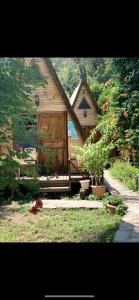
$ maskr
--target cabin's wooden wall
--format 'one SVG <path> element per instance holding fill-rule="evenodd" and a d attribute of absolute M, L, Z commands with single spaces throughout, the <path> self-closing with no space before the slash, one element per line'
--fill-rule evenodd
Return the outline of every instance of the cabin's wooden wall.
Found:
<path fill-rule="evenodd" d="M 43 87 L 37 89 L 37 93 L 39 94 L 40 102 L 40 104 L 38 110 L 40 112 L 45 112 L 54 111 L 52 112 L 61 111 L 67 111 L 67 108 L 65 104 L 61 94 L 56 85 L 54 79 L 51 74 L 47 65 L 46 61 L 42 58 L 38 58 L 37 61 L 39 65 L 41 73 L 45 76 L 47 76 L 47 81 L 48 83 L 45 90 Z M 70 137 L 68 137 L 68 156 L 71 157 L 75 157 L 74 152 L 74 146 L 82 146 L 83 144 L 83 140 L 79 131 L 75 123 L 76 122 L 74 122 L 77 134 L 77 138 L 78 139 L 74 140 Z M 67 117 L 68 120 L 73 120 L 72 116 L 68 110 Z M 78 173 L 77 172 L 77 171 L 72 168 L 72 172 Z M 78 162 L 75 162 L 76 165 L 78 165 Z"/>
<path fill-rule="evenodd" d="M 97 112 L 95 106 L 93 104 L 89 94 L 84 85 L 83 85 L 79 93 L 76 103 L 75 102 L 74 110 L 82 126 L 95 126 L 97 123 Z M 86 100 L 89 104 L 91 108 L 92 109 L 86 109 L 87 113 L 87 117 L 84 117 L 83 112 L 85 111 L 82 109 L 78 109 L 78 107 L 83 97 L 85 97 Z M 85 92 L 83 95 L 83 90 L 85 90 Z"/>

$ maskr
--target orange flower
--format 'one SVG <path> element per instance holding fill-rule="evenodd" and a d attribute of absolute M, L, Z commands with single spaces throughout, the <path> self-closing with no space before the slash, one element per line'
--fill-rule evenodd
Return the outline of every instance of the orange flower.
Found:
<path fill-rule="evenodd" d="M 115 133 L 112 135 L 113 140 L 114 139 L 115 139 L 119 137 L 119 134 Z"/>
<path fill-rule="evenodd" d="M 121 121 L 120 123 L 124 125 L 125 123 L 125 121 Z"/>
<path fill-rule="evenodd" d="M 124 83 L 125 81 L 127 83 L 129 79 L 127 75 L 124 79 Z"/>
<path fill-rule="evenodd" d="M 105 83 L 105 87 L 107 88 L 112 86 L 112 84 L 108 79 Z"/>
<path fill-rule="evenodd" d="M 124 93 L 123 94 L 124 97 L 128 97 L 128 93 L 126 92 Z"/>
<path fill-rule="evenodd" d="M 125 118 L 128 118 L 128 112 L 126 111 L 124 111 L 123 114 Z"/>

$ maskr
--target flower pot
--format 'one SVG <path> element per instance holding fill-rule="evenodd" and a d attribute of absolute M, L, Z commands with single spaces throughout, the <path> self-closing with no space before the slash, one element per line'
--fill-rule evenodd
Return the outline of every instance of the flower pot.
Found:
<path fill-rule="evenodd" d="M 90 180 L 82 180 L 80 181 L 79 181 L 81 185 L 81 188 L 85 190 L 85 189 L 89 189 L 90 184 Z"/>
<path fill-rule="evenodd" d="M 104 194 L 106 191 L 106 186 L 105 185 L 97 186 L 91 185 L 92 191 L 92 193 L 98 196 L 98 197 L 102 198 Z"/>
<path fill-rule="evenodd" d="M 86 196 L 88 196 L 90 192 L 90 190 L 88 189 L 82 189 L 81 187 L 80 192 L 80 198 L 81 200 L 85 200 L 86 198 Z"/>
<path fill-rule="evenodd" d="M 108 203 L 107 203 L 106 207 L 107 207 L 108 212 L 112 214 L 115 214 L 116 208 L 116 206 L 112 205 Z"/>

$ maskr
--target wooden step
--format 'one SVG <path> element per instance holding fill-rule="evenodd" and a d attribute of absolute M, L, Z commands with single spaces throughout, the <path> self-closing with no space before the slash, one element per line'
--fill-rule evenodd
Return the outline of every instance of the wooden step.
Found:
<path fill-rule="evenodd" d="M 56 187 L 53 186 L 51 187 L 42 187 L 40 188 L 40 192 L 48 193 L 49 192 L 67 192 L 71 190 L 69 186 L 62 186 L 64 187 L 58 186 L 54 186 Z"/>
<path fill-rule="evenodd" d="M 46 181 L 40 181 L 39 183 L 40 187 L 62 187 L 70 185 L 69 184 L 69 180 L 49 180 L 51 181 L 48 180 Z"/>

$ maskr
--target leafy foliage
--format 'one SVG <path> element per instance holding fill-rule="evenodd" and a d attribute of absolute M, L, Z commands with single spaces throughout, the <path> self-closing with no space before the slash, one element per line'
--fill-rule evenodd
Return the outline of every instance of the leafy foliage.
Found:
<path fill-rule="evenodd" d="M 119 215 L 124 216 L 124 215 L 128 208 L 125 204 L 122 204 L 117 207 L 116 208 L 116 213 Z"/>
<path fill-rule="evenodd" d="M 105 71 L 107 68 L 106 59 L 102 58 L 83 58 L 79 57 L 81 58 L 51 58 L 53 64 L 59 77 L 66 92 L 68 97 L 70 98 L 74 90 L 78 85 L 81 79 L 86 79 L 90 87 L 93 94 L 97 97 L 99 93 L 97 88 L 95 88 L 95 85 L 97 85 L 97 81 L 99 83 L 103 82 L 104 78 L 106 79 L 109 78 L 109 74 L 108 74 L 110 70 L 106 72 Z"/>
<path fill-rule="evenodd" d="M 108 159 L 108 153 L 107 148 L 102 148 L 100 144 L 101 143 L 94 143 L 94 144 L 89 141 L 87 141 L 84 145 L 83 147 L 75 147 L 75 150 L 77 159 L 81 161 L 85 170 L 87 171 L 92 175 L 96 176 L 100 176 L 103 174 L 103 170 L 106 163 Z"/>
<path fill-rule="evenodd" d="M 116 148 L 120 151 L 119 152 L 123 159 L 133 161 L 138 160 L 138 150 L 139 142 L 138 138 L 139 126 L 138 122 L 139 118 L 139 79 L 138 75 L 139 71 L 139 58 L 114 58 L 109 62 L 112 71 L 110 79 L 100 85 L 97 83 L 101 90 L 101 92 L 99 96 L 98 103 L 100 110 L 100 115 L 98 124 L 96 128 L 92 133 L 92 139 L 95 132 L 98 131 L 101 133 L 101 140 L 103 147 L 108 146 L 110 151 Z"/>
<path fill-rule="evenodd" d="M 116 160 L 114 164 L 112 165 L 111 169 L 111 173 L 114 178 L 118 179 L 124 183 L 131 189 L 134 191 L 136 191 L 138 190 L 137 183 L 137 177 L 139 173 L 139 168 L 136 167 L 131 165 L 129 162 L 124 162 L 120 160 Z"/>
<path fill-rule="evenodd" d="M 108 201 L 109 204 L 116 206 L 123 204 L 123 200 L 121 196 L 114 196 L 113 198 L 111 195 Z"/>
<path fill-rule="evenodd" d="M 36 132 L 36 128 L 31 130 L 27 131 L 26 126 L 26 122 L 30 123 L 34 123 L 34 116 L 36 113 L 36 109 L 33 100 L 33 95 L 37 92 L 37 88 L 41 86 L 45 88 L 47 83 L 46 77 L 42 80 L 38 65 L 36 64 L 34 59 L 28 59 L 26 62 L 25 59 L 17 58 L 0 58 L 0 103 L 1 107 L 0 114 L 0 190 L 4 189 L 7 185 L 11 190 L 14 197 L 14 191 L 17 190 L 19 183 L 15 178 L 17 175 L 17 171 L 19 167 L 18 159 L 26 159 L 30 154 L 24 151 L 21 153 L 18 148 L 13 149 L 14 143 L 16 143 L 23 140 L 23 136 L 28 142 L 33 136 L 33 140 L 36 140 L 36 135 L 40 133 Z M 31 174 L 36 177 L 36 173 L 33 173 L 24 166 L 20 166 L 27 175 Z"/>

